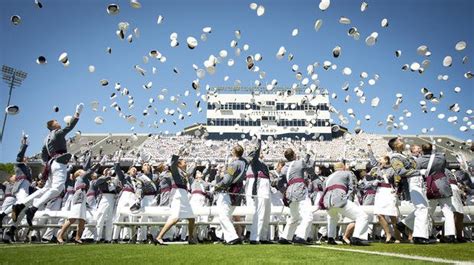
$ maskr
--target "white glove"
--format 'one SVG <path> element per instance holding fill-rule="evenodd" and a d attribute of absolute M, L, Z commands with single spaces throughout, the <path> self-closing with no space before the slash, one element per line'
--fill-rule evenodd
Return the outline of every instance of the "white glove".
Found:
<path fill-rule="evenodd" d="M 425 176 L 426 172 L 426 169 L 421 169 L 420 172 L 421 175 L 424 176 Z"/>
<path fill-rule="evenodd" d="M 84 107 L 84 105 L 85 104 L 81 103 L 77 105 L 76 108 L 76 113 L 81 114 L 82 111 Z"/>

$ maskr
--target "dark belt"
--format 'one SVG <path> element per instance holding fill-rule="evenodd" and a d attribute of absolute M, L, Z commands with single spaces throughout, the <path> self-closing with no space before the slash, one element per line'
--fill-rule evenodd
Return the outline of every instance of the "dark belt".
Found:
<path fill-rule="evenodd" d="M 126 187 L 122 189 L 122 192 L 134 192 L 134 190 L 132 188 Z"/>
<path fill-rule="evenodd" d="M 4 195 L 5 199 L 7 197 L 12 197 L 14 196 L 10 193 L 8 193 Z"/>
<path fill-rule="evenodd" d="M 373 194 L 371 195 L 376 194 L 376 191 L 374 190 L 367 190 L 366 192 L 365 190 L 365 195 L 370 195 Z"/>
<path fill-rule="evenodd" d="M 18 181 L 28 179 L 28 177 L 24 175 L 20 176 L 16 176 L 16 181 Z"/>
<path fill-rule="evenodd" d="M 391 188 L 392 188 L 392 185 L 388 183 L 378 183 L 378 187 Z"/>
<path fill-rule="evenodd" d="M 347 194 L 347 187 L 344 185 L 339 184 L 335 184 L 330 186 L 329 186 L 325 188 L 323 193 L 321 197 L 320 198 L 319 202 L 318 202 L 320 209 L 326 209 L 324 205 L 324 198 L 328 191 L 335 190 L 335 189 L 339 189 L 344 190 Z"/>
<path fill-rule="evenodd" d="M 259 171 L 258 174 L 258 178 L 270 179 L 269 178 L 269 176 L 265 175 L 263 172 Z M 247 174 L 246 177 L 247 179 L 254 178 L 255 178 L 254 175 L 255 174 Z"/>
<path fill-rule="evenodd" d="M 185 185 L 177 184 L 172 184 L 171 187 L 173 189 L 183 189 L 187 191 L 188 191 L 186 186 Z"/>
<path fill-rule="evenodd" d="M 74 194 L 75 192 L 75 190 L 67 190 L 66 193 L 69 194 Z"/>
<path fill-rule="evenodd" d="M 457 181 L 453 179 L 449 178 L 448 179 L 449 184 L 457 185 Z"/>
<path fill-rule="evenodd" d="M 326 188 L 325 193 L 329 191 L 337 189 L 341 189 L 345 191 L 346 193 L 347 191 L 347 187 L 344 185 L 339 184 L 335 184 L 333 185 L 332 185 Z"/>
<path fill-rule="evenodd" d="M 143 196 L 153 196 L 157 194 L 154 192 L 148 192 L 143 194 L 145 195 Z"/>
<path fill-rule="evenodd" d="M 204 196 L 208 195 L 206 193 L 200 190 L 195 190 L 190 193 L 192 194 L 199 194 Z"/>
<path fill-rule="evenodd" d="M 288 187 L 294 184 L 299 183 L 305 183 L 304 179 L 302 178 L 297 178 L 290 180 L 288 183 Z"/>
<path fill-rule="evenodd" d="M 82 190 L 86 188 L 88 186 L 85 184 L 82 184 L 78 185 L 76 188 L 75 186 L 75 191 Z"/>
<path fill-rule="evenodd" d="M 160 188 L 160 193 L 168 192 L 171 191 L 171 188 L 169 187 L 161 189 Z"/>

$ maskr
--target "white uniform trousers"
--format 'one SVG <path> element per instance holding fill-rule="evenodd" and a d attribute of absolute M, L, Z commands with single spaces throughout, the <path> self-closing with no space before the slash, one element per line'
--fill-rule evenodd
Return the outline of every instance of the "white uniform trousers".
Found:
<path fill-rule="evenodd" d="M 445 236 L 449 236 L 453 235 L 454 236 L 456 234 L 455 227 L 453 208 L 451 201 L 451 197 L 447 198 L 433 199 L 429 200 L 429 213 L 431 217 L 435 211 L 437 206 L 439 205 L 443 214 L 444 218 L 444 232 Z"/>
<path fill-rule="evenodd" d="M 12 207 L 15 203 L 17 201 L 15 197 L 16 196 L 7 196 L 9 197 L 5 197 L 1 208 L 1 212 L 6 214 L 7 215 L 11 213 L 12 211 Z"/>
<path fill-rule="evenodd" d="M 295 201 L 291 202 L 289 206 L 290 210 L 290 216 L 287 220 L 287 223 L 283 232 L 280 237 L 291 241 L 294 235 L 305 240 L 306 240 L 309 234 L 311 227 L 313 219 L 313 214 L 311 210 L 311 200 L 308 196 L 304 200 L 300 201 Z"/>
<path fill-rule="evenodd" d="M 281 192 L 273 188 L 272 189 L 270 196 L 270 201 L 271 207 L 280 206 L 284 206 L 282 199 L 283 199 L 283 196 Z M 272 225 L 270 228 L 270 239 L 272 240 L 277 239 L 277 234 L 279 238 L 279 236 L 282 235 L 284 229 L 284 225 Z M 271 221 L 274 221 L 284 223 L 286 218 L 281 215 L 271 215 L 270 217 Z"/>
<path fill-rule="evenodd" d="M 269 226 L 271 209 L 270 200 L 269 198 L 264 198 L 256 197 L 255 199 L 254 197 L 255 214 L 252 221 L 250 239 L 252 241 L 269 241 Z"/>
<path fill-rule="evenodd" d="M 95 240 L 98 241 L 101 239 L 103 239 L 107 241 L 111 241 L 112 239 L 113 224 L 115 200 L 115 194 L 109 193 L 103 193 L 99 202 L 97 208 L 95 212 L 94 218 L 96 221 L 96 236 Z M 105 229 L 105 234 L 103 233 Z"/>
<path fill-rule="evenodd" d="M 416 237 L 428 239 L 429 237 L 429 214 L 428 209 L 429 205 L 428 200 L 426 197 L 426 190 L 424 184 L 423 178 L 421 177 L 413 177 L 408 179 L 411 202 L 414 206 L 414 211 L 407 215 L 402 221 L 405 225 L 413 231 L 413 237 Z"/>
<path fill-rule="evenodd" d="M 23 200 L 18 202 L 29 206 L 32 202 L 33 207 L 39 208 L 40 206 L 45 204 L 49 201 L 59 196 L 64 189 L 67 176 L 67 165 L 63 164 L 53 161 L 50 169 L 51 171 L 47 180 L 44 187 L 36 191 L 27 197 Z"/>
<path fill-rule="evenodd" d="M 190 200 L 190 204 L 193 209 L 196 209 L 207 206 L 207 197 L 201 194 L 195 193 L 196 194 L 192 194 Z M 208 231 L 207 226 L 203 225 L 200 225 L 196 227 L 196 231 L 197 239 L 202 240 L 207 238 Z M 196 222 L 208 222 L 208 216 L 196 216 Z"/>
<path fill-rule="evenodd" d="M 218 193 L 217 196 L 217 202 L 216 204 L 218 208 L 218 220 L 221 227 L 224 239 L 227 242 L 238 239 L 239 238 L 237 234 L 234 226 L 232 222 L 232 216 L 231 214 L 234 207 L 231 204 L 231 200 L 229 194 L 225 193 Z"/>
<path fill-rule="evenodd" d="M 463 201 L 461 197 L 462 192 L 456 184 L 450 184 L 452 191 L 452 193 L 451 202 L 453 206 L 453 211 L 458 213 L 463 214 L 464 212 L 463 205 Z"/>
<path fill-rule="evenodd" d="M 129 210 L 132 205 L 136 202 L 136 196 L 133 192 L 125 191 L 126 192 L 122 192 L 117 204 L 116 211 L 114 218 L 114 222 L 121 222 L 125 221 L 129 219 L 129 221 L 134 222 L 136 221 L 136 217 L 133 217 L 129 218 L 129 216 L 123 215 L 119 213 L 124 210 Z M 113 240 L 115 240 L 119 239 L 121 230 L 119 226 L 114 226 L 113 236 Z M 131 239 L 131 232 L 129 228 L 124 228 L 124 230 L 121 238 L 123 239 L 127 238 Z"/>
<path fill-rule="evenodd" d="M 86 209 L 86 223 L 90 220 L 97 220 L 95 219 L 94 219 L 96 208 L 97 210 L 97 202 L 95 198 L 96 197 L 93 198 L 88 200 L 88 203 Z M 86 226 L 83 232 L 81 239 L 84 239 L 95 240 L 96 236 L 96 227 L 94 227 Z"/>
<path fill-rule="evenodd" d="M 332 207 L 328 209 L 327 213 L 328 217 L 328 237 L 332 238 L 336 238 L 336 232 L 337 225 L 339 218 L 339 214 L 350 219 L 355 221 L 355 226 L 353 234 L 353 237 L 358 238 L 364 240 L 368 240 L 368 232 L 369 228 L 368 221 L 368 215 L 363 211 L 361 207 L 357 205 L 353 202 L 348 200 L 345 206 L 341 208 Z"/>
<path fill-rule="evenodd" d="M 142 198 L 141 203 L 141 209 L 143 209 L 146 207 L 152 206 L 156 206 L 156 202 L 155 197 L 154 195 L 147 195 Z M 141 241 L 146 240 L 147 232 L 147 227 L 145 226 L 141 226 L 138 231 L 137 240 Z M 155 217 L 142 217 L 140 221 L 141 222 L 157 222 L 159 218 Z M 149 234 L 152 234 L 154 239 L 155 238 L 157 234 L 157 230 L 158 230 L 156 226 L 152 226 L 154 227 L 150 227 Z"/>

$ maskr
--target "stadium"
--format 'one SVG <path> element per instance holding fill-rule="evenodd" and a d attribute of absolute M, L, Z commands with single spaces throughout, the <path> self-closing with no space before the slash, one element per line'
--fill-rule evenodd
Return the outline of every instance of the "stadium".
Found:
<path fill-rule="evenodd" d="M 474 1 L 410 1 L 316 0 L 244 2 L 240 1 L 180 0 L 159 3 L 151 0 L 84 1 L 17 0 L 0 2 L 0 28 L 5 39 L 1 46 L 2 78 L 8 89 L 0 88 L 0 105 L 6 105 L 0 137 L 0 264 L 157 264 L 429 264 L 433 263 L 474 264 L 474 171 L 472 58 Z"/>

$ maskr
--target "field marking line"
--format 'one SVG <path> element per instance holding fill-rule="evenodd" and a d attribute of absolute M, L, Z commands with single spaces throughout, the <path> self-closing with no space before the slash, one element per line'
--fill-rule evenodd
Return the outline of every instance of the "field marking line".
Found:
<path fill-rule="evenodd" d="M 313 245 L 308 247 L 327 249 L 332 250 L 352 252 L 359 253 L 375 255 L 387 256 L 399 258 L 416 260 L 433 262 L 453 264 L 474 264 L 474 262 L 465 261 L 451 260 L 439 258 L 421 256 L 413 255 L 403 254 L 388 252 L 372 251 L 356 249 L 351 249 L 334 247 L 324 246 L 315 246 Z"/>

